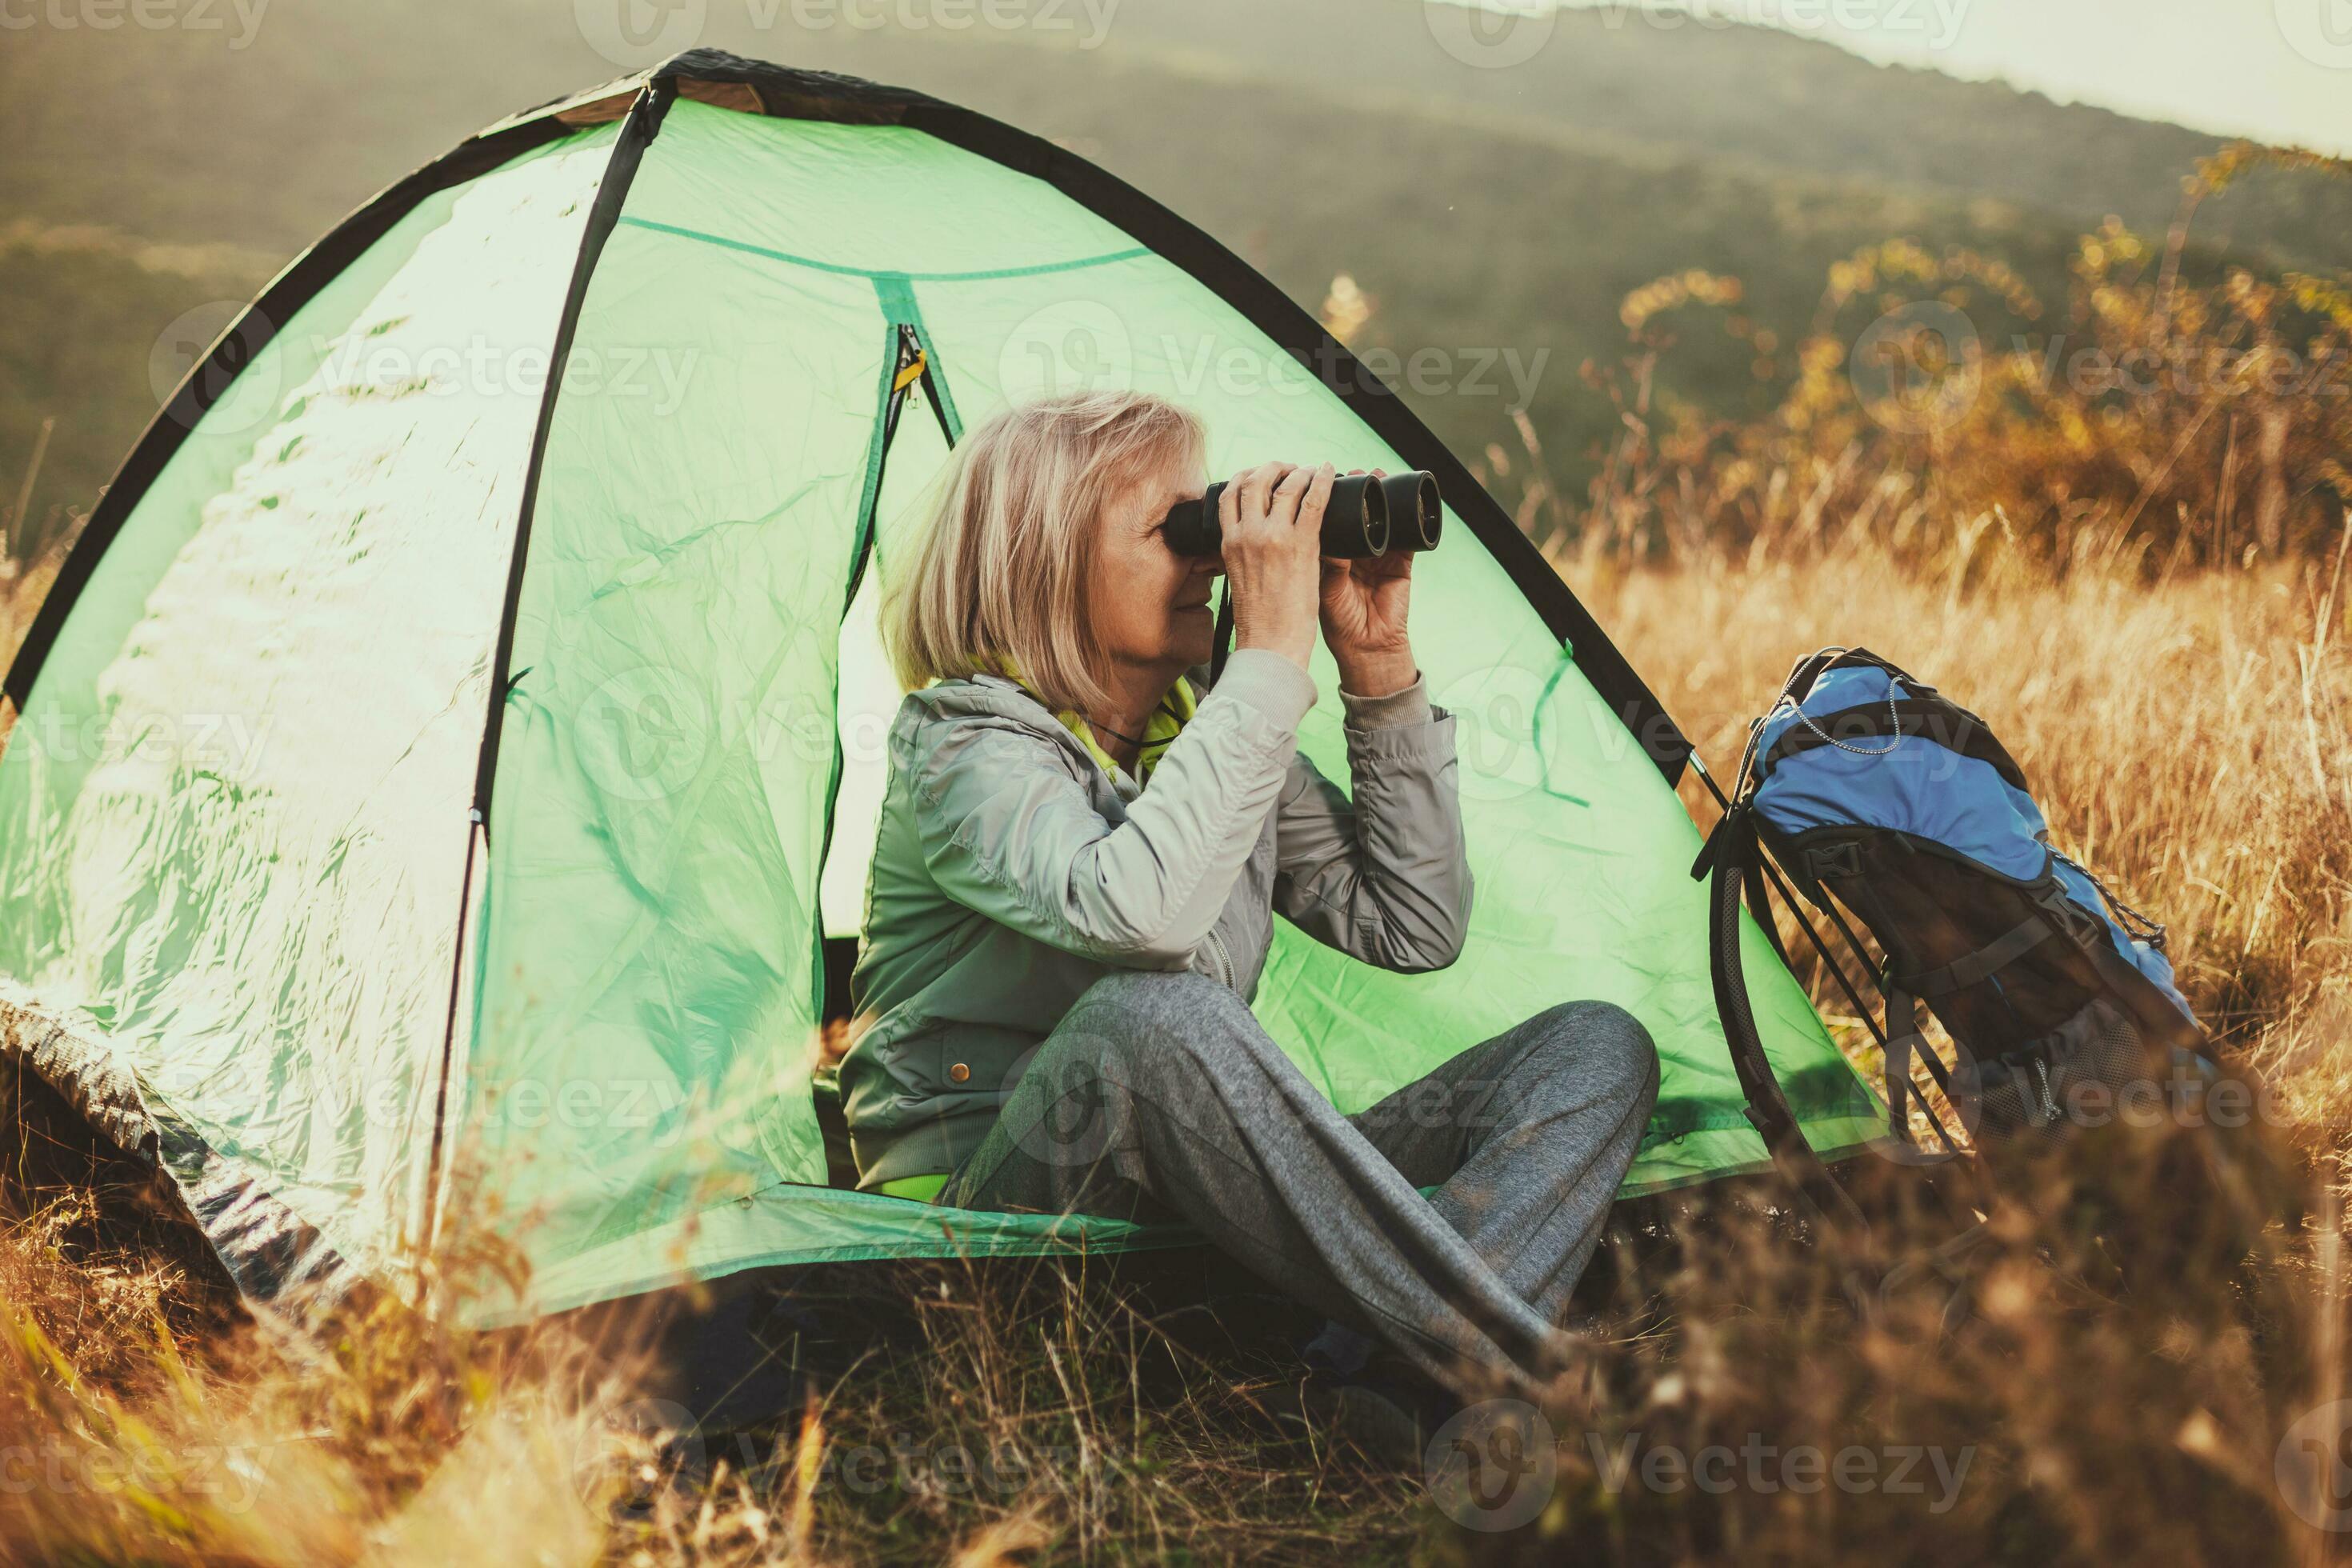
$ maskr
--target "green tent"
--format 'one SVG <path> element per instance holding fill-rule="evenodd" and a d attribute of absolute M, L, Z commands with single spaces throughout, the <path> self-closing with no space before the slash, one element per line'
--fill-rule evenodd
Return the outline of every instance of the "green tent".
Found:
<path fill-rule="evenodd" d="M 118 1139 L 160 1158 L 243 1287 L 404 1275 L 429 1244 L 488 1225 L 528 1256 L 529 1286 L 481 1312 L 507 1320 L 761 1267 L 827 1260 L 1160 1246 L 1184 1235 L 1104 1221 L 950 1211 L 831 1185 L 812 1068 L 860 906 L 892 689 L 875 645 L 873 605 L 963 427 L 1007 403 L 1087 384 L 1150 388 L 1202 411 L 1215 473 L 1276 455 L 1436 471 L 1454 517 L 1416 576 L 1415 639 L 1433 696 L 1463 716 L 1462 796 L 1479 898 L 1466 953 L 1441 974 L 1393 976 L 1281 934 L 1255 1005 L 1274 1037 L 1344 1109 L 1357 1109 L 1485 1036 L 1561 998 L 1609 998 L 1643 1019 L 1664 1055 L 1663 1095 L 1627 1193 L 1654 1191 L 1761 1165 L 1711 995 L 1697 833 L 1673 790 L 1689 749 L 1652 695 L 1500 508 L 1395 398 L 1276 289 L 1201 232 L 1066 151 L 921 94 L 703 51 L 494 126 L 374 199 L 275 279 L 157 417 L 103 499 L 6 679 L 20 720 L 0 763 L 0 1037 Z M 1752 925 L 1745 963 L 1767 1050 L 1810 1142 L 1829 1154 L 1869 1140 L 1878 1107 Z M 1329 668 L 1300 742 L 1328 773 L 1346 776 Z"/>

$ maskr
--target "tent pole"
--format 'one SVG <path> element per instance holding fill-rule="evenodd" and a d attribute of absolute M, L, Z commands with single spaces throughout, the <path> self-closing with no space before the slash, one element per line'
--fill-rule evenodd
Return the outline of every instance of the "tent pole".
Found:
<path fill-rule="evenodd" d="M 676 90 L 675 79 L 661 79 L 642 87 L 621 126 L 586 220 L 557 324 L 525 471 L 508 576 L 489 677 L 484 730 L 469 816 L 466 878 L 453 945 L 450 1001 L 438 1071 L 421 1247 L 429 1251 L 436 1239 L 459 990 L 465 971 L 477 838 L 487 845 L 497 758 L 511 679 L 509 673 L 530 536 L 551 424 L 588 286 L 607 238 L 615 226 L 646 149 L 654 138 Z"/>
<path fill-rule="evenodd" d="M 875 420 L 870 428 L 865 474 L 854 534 L 853 556 L 836 623 L 835 639 L 857 596 L 877 546 L 878 514 L 888 457 L 912 383 L 905 378 L 919 366 L 920 384 L 932 389 L 931 402 L 950 450 L 954 445 L 946 414 L 932 376 L 932 358 L 913 321 L 911 289 L 901 283 L 895 293 L 877 281 L 887 327 Z M 831 858 L 844 760 L 839 732 L 840 676 L 836 659 L 832 704 L 835 724 L 817 861 L 821 869 Z M 813 937 L 811 994 L 819 1018 L 823 1017 L 826 994 L 824 918 L 818 910 Z"/>
<path fill-rule="evenodd" d="M 437 1226 L 446 1111 L 467 930 L 470 922 L 478 845 L 484 835 L 483 818 L 478 809 L 468 812 L 467 847 L 454 940 L 457 960 L 453 963 L 440 1069 L 437 1076 L 432 1126 L 425 1179 L 425 1199 L 418 1237 L 419 1258 L 431 1257 Z M 425 1272 L 419 1269 L 417 1306 L 422 1306 L 425 1284 Z"/>
<path fill-rule="evenodd" d="M 643 88 L 623 124 L 588 217 L 551 349 L 551 371 L 544 387 L 526 468 L 505 595 L 492 666 L 488 718 L 478 767 L 473 805 L 482 815 L 487 837 L 497 761 L 508 698 L 516 624 L 545 456 L 556 406 L 588 286 L 605 243 L 618 219 L 643 154 L 654 138 L 677 89 L 673 79 L 658 79 Z"/>

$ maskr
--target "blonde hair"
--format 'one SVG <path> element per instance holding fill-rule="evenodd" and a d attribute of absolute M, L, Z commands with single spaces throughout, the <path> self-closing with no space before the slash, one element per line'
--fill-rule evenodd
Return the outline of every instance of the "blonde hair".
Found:
<path fill-rule="evenodd" d="M 1199 416 L 1162 398 L 1133 392 L 1104 391 L 1048 397 L 1004 410 L 964 436 L 950 462 L 941 500 L 907 569 L 887 589 L 881 611 L 881 634 L 898 679 L 910 690 L 939 679 L 1004 671 L 1006 659 L 1048 705 L 1087 712 L 1105 704 L 1101 647 L 1093 626 L 1088 593 L 1105 507 L 1171 460 L 1200 466 L 1206 436 Z"/>

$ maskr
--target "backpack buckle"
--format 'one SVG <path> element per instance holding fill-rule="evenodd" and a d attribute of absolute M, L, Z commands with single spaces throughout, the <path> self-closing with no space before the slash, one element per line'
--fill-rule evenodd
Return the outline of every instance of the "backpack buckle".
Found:
<path fill-rule="evenodd" d="M 2084 910 L 2072 900 L 2063 889 L 2053 887 L 2034 900 L 2052 918 L 2058 929 L 2080 947 L 2095 951 L 2105 943 L 2107 932 L 2104 924 L 2095 914 Z"/>
<path fill-rule="evenodd" d="M 1861 875 L 1859 845 L 1849 840 L 1830 844 L 1819 844 L 1808 847 L 1806 853 L 1807 868 L 1815 880 L 1828 878 L 1853 878 Z"/>

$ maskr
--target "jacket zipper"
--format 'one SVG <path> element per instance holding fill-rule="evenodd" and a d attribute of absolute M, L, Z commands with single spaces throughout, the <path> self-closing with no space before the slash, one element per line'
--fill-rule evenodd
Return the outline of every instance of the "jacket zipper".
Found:
<path fill-rule="evenodd" d="M 1235 990 L 1234 978 L 1227 949 L 1222 939 L 1213 929 L 1207 935 L 1206 941 L 1212 949 L 1212 955 L 1219 981 L 1228 990 Z"/>

